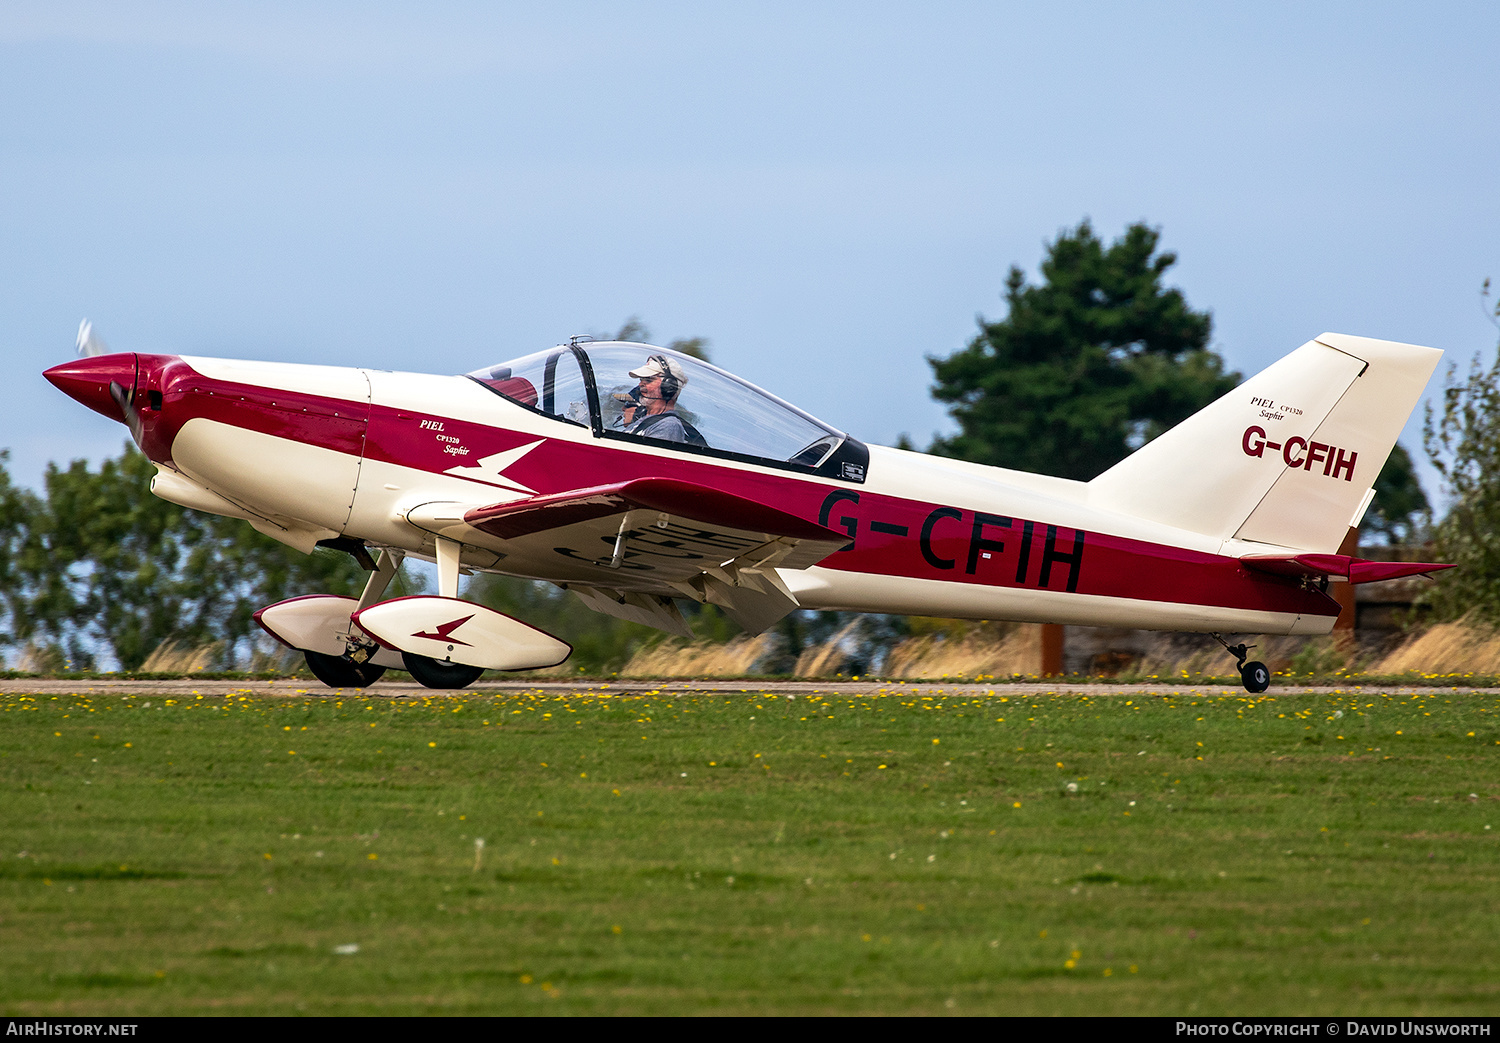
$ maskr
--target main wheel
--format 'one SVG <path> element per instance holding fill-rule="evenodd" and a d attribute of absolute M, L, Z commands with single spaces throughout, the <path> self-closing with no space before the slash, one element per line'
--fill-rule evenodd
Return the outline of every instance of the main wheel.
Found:
<path fill-rule="evenodd" d="M 479 678 L 485 668 L 455 663 L 439 661 L 432 658 L 402 651 L 402 657 L 405 667 L 418 682 L 426 687 L 440 689 L 454 689 L 466 687 Z"/>
<path fill-rule="evenodd" d="M 1264 663 L 1256 661 L 1243 664 L 1240 668 L 1242 682 L 1247 691 L 1258 694 L 1267 690 L 1270 683 L 1270 672 Z"/>
<path fill-rule="evenodd" d="M 386 668 L 369 662 L 357 664 L 341 657 L 305 650 L 304 655 L 310 671 L 325 685 L 335 688 L 362 688 L 371 685 L 383 675 Z"/>

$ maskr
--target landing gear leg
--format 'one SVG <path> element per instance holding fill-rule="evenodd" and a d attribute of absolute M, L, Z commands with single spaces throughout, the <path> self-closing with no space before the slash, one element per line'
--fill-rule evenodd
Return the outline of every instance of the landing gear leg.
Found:
<path fill-rule="evenodd" d="M 370 575 L 360 598 L 356 611 L 361 611 L 376 603 L 382 597 L 399 569 L 404 557 L 403 552 L 389 549 L 380 551 L 377 568 Z"/>
<path fill-rule="evenodd" d="M 303 650 L 309 670 L 327 686 L 337 688 L 361 688 L 369 686 L 382 677 L 387 669 L 370 661 L 379 646 L 353 627 L 346 640 L 346 651 L 342 656 Z M 399 568 L 403 558 L 401 551 L 382 550 L 376 567 L 370 574 L 355 611 L 362 610 L 377 602 L 384 594 Z M 364 545 L 360 542 L 359 549 L 364 553 Z"/>
<path fill-rule="evenodd" d="M 434 542 L 438 569 L 439 595 L 443 597 L 458 598 L 462 543 L 437 536 Z"/>
<path fill-rule="evenodd" d="M 1270 683 L 1270 672 L 1264 663 L 1257 661 L 1247 661 L 1249 649 L 1256 646 L 1243 644 L 1231 645 L 1220 635 L 1215 633 L 1211 635 L 1236 659 L 1236 663 L 1244 688 L 1251 693 L 1258 694 L 1267 690 Z"/>
<path fill-rule="evenodd" d="M 452 690 L 469 686 L 484 672 L 484 668 L 434 659 L 430 657 L 402 651 L 404 668 L 420 683 L 429 688 Z M 461 565 L 462 543 L 441 537 L 435 539 L 435 556 L 437 560 L 440 597 L 457 598 Z"/>

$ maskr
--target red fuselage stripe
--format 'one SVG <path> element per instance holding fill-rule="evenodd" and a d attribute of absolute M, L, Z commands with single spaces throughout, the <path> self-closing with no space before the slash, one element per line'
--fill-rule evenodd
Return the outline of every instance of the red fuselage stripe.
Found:
<path fill-rule="evenodd" d="M 504 476 L 545 496 L 642 479 L 671 479 L 708 487 L 850 536 L 849 545 L 820 562 L 824 568 L 886 576 L 951 581 L 990 587 L 1073 592 L 1108 597 L 1320 616 L 1338 615 L 1337 602 L 1291 578 L 1245 570 L 1237 559 L 1043 522 L 884 495 L 856 486 L 761 473 L 672 452 L 636 453 L 607 444 L 554 438 L 519 459 Z M 205 378 L 175 357 L 142 356 L 142 376 L 163 390 L 163 410 L 145 416 L 146 446 L 151 459 L 169 462 L 171 443 L 186 420 L 200 417 L 352 455 L 438 474 L 537 440 L 535 434 L 367 403 L 277 390 Z M 497 423 L 514 408 L 496 397 Z"/>

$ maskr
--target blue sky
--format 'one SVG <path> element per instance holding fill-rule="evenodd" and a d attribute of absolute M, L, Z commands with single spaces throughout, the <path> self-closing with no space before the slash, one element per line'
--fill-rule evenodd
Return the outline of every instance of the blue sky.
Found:
<path fill-rule="evenodd" d="M 15 480 L 35 485 L 47 462 L 118 453 L 125 430 L 67 401 L 40 378 L 42 368 L 71 357 L 74 330 L 88 315 L 112 347 L 457 373 L 640 317 L 660 339 L 708 336 L 715 361 L 869 441 L 889 443 L 905 431 L 921 446 L 950 425 L 930 396 L 926 356 L 952 353 L 972 336 L 976 315 L 1002 316 L 1001 285 L 1012 262 L 1033 272 L 1046 242 L 1087 216 L 1106 239 L 1143 218 L 1181 258 L 1171 280 L 1215 318 L 1214 347 L 1247 376 L 1325 329 L 1434 345 L 1462 363 L 1496 344 L 1477 297 L 1483 279 L 1500 275 L 1500 90 L 1494 7 L 1477 4 L 704 4 L 275 4 L 0 3 L 0 365 L 11 394 L 0 428 Z M 1420 413 L 1404 440 L 1420 456 Z"/>

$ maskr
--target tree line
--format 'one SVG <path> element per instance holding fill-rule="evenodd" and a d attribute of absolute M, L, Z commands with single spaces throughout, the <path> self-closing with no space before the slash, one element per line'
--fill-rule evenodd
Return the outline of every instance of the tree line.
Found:
<path fill-rule="evenodd" d="M 1475 356 L 1464 379 L 1459 380 L 1457 366 L 1450 365 L 1438 408 L 1428 407 L 1424 427 L 1424 446 L 1451 495 L 1451 507 L 1432 533 L 1441 560 L 1457 564 L 1427 596 L 1441 618 L 1454 619 L 1463 617 L 1500 627 L 1500 349 L 1495 358 L 1488 366 Z M 1481 294 L 1490 320 L 1500 327 L 1500 305 L 1490 305 L 1490 280 L 1485 280 Z"/>
<path fill-rule="evenodd" d="M 98 669 L 103 651 L 122 670 L 135 670 L 164 642 L 176 641 L 187 647 L 214 644 L 218 669 L 250 666 L 259 629 L 251 618 L 255 609 L 298 594 L 316 592 L 351 594 L 361 590 L 364 574 L 347 554 L 324 549 L 307 556 L 259 533 L 241 521 L 196 512 L 153 496 L 149 489 L 155 466 L 128 442 L 120 455 L 91 470 L 83 460 L 63 468 L 50 464 L 39 492 L 15 486 L 3 465 L 9 454 L 0 454 L 0 634 L 13 653 L 25 648 L 32 666 L 50 670 Z"/>

